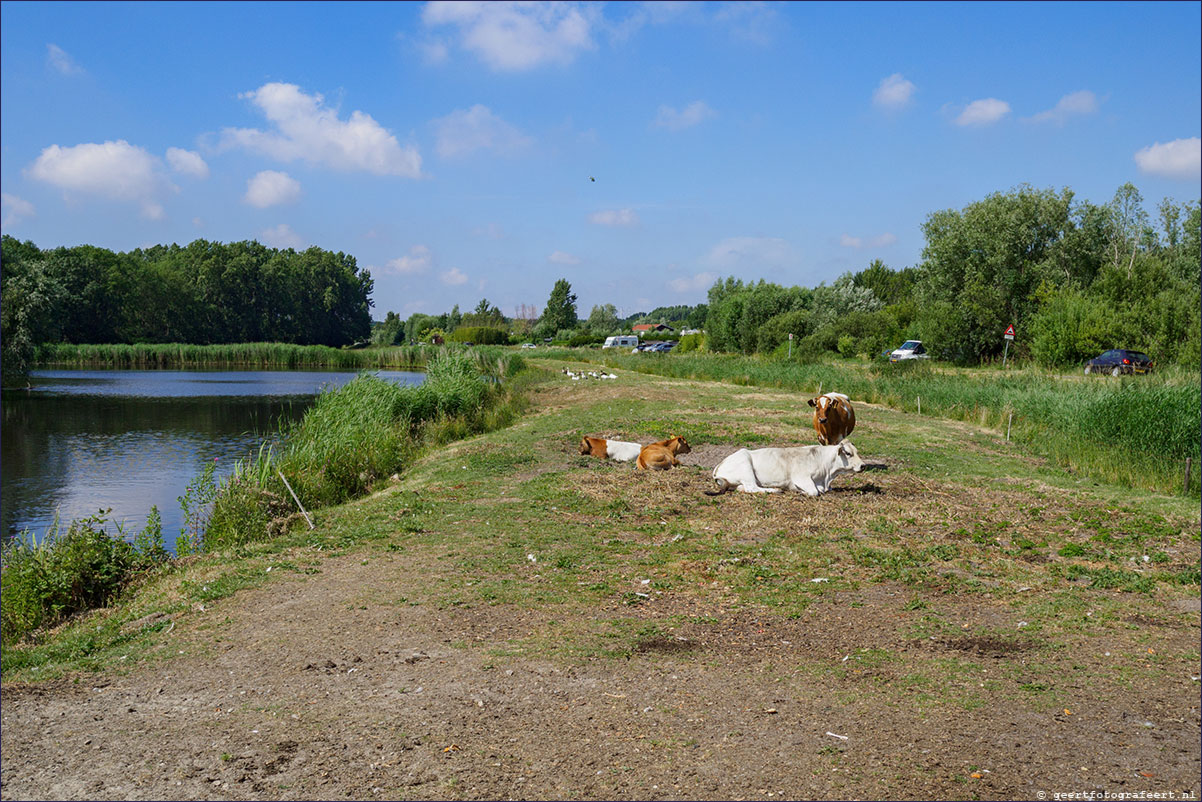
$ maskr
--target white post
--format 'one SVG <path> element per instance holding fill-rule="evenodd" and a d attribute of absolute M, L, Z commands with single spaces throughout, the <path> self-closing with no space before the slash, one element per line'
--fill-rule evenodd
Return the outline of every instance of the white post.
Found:
<path fill-rule="evenodd" d="M 283 481 L 285 485 L 297 504 L 305 518 L 311 530 L 315 528 L 315 527 L 309 515 L 301 503 L 282 472 L 277 469 L 277 473 Z"/>
<path fill-rule="evenodd" d="M 921 416 L 921 397 L 917 395 L 917 414 Z"/>
<path fill-rule="evenodd" d="M 1012 421 L 1013 413 L 1011 412 L 1008 417 L 1008 421 L 1006 439 L 1008 443 L 1010 440 L 1011 427 Z"/>

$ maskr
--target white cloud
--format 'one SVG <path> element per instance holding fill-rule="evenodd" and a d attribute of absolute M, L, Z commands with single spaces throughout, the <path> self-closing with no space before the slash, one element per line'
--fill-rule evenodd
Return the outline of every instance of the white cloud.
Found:
<path fill-rule="evenodd" d="M 260 208 L 266 208 L 271 206 L 296 202 L 301 197 L 301 184 L 286 173 L 275 171 L 261 171 L 247 181 L 247 190 L 243 200 L 247 204 Z"/>
<path fill-rule="evenodd" d="M 590 9 L 573 3 L 559 2 L 430 2 L 423 8 L 422 19 L 426 26 L 454 25 L 458 30 L 460 46 L 473 53 L 494 70 L 510 71 L 525 70 L 545 64 L 570 64 L 579 52 L 594 47 L 590 34 Z"/>
<path fill-rule="evenodd" d="M 708 263 L 721 269 L 730 269 L 743 265 L 770 266 L 781 266 L 794 263 L 796 259 L 791 247 L 785 239 L 777 238 L 736 237 L 724 239 L 712 247 L 706 258 Z"/>
<path fill-rule="evenodd" d="M 421 177 L 421 159 L 416 147 L 401 147 L 396 138 L 366 113 L 356 110 L 345 120 L 339 119 L 337 110 L 325 107 L 322 94 L 306 95 L 295 84 L 269 83 L 254 91 L 240 94 L 239 98 L 250 100 L 276 127 L 275 131 L 227 128 L 222 131 L 221 146 L 226 147 L 242 147 L 284 162 L 299 160 L 336 169 L 415 178 Z"/>
<path fill-rule="evenodd" d="M 705 290 L 712 286 L 717 278 L 717 274 L 709 272 L 702 272 L 690 277 L 682 277 L 673 279 L 668 282 L 668 286 L 675 291 L 683 293 Z"/>
<path fill-rule="evenodd" d="M 581 260 L 577 257 L 567 252 L 556 250 L 547 258 L 550 262 L 561 265 L 575 265 L 579 264 Z"/>
<path fill-rule="evenodd" d="M 774 32 L 780 28 L 774 4 L 759 1 L 751 2 L 743 0 L 724 4 L 714 16 L 714 21 L 736 38 L 758 45 L 767 46 L 772 42 Z"/>
<path fill-rule="evenodd" d="M 670 130 L 681 130 L 696 125 L 705 120 L 716 116 L 716 112 L 703 101 L 698 100 L 691 103 L 683 109 L 679 111 L 672 107 L 665 105 L 660 106 L 653 126 Z"/>
<path fill-rule="evenodd" d="M 1186 139 L 1178 139 L 1164 144 L 1158 143 L 1141 149 L 1134 154 L 1134 158 L 1141 172 L 1162 177 L 1197 180 L 1202 172 L 1202 139 L 1195 137 Z"/>
<path fill-rule="evenodd" d="M 589 221 L 595 224 L 602 225 L 620 227 L 629 227 L 638 225 L 639 219 L 633 209 L 628 208 L 617 210 L 604 210 L 592 213 L 589 217 Z"/>
<path fill-rule="evenodd" d="M 895 73 L 882 80 L 873 94 L 873 102 L 877 107 L 889 110 L 900 110 L 911 104 L 913 95 L 917 87 L 899 73 Z"/>
<path fill-rule="evenodd" d="M 884 247 L 896 243 L 897 237 L 893 234 L 888 232 L 874 237 L 866 238 L 854 237 L 845 233 L 840 237 L 840 244 L 844 247 L 856 249 Z"/>
<path fill-rule="evenodd" d="M 35 210 L 32 204 L 17 196 L 7 193 L 0 193 L 0 213 L 3 217 L 0 221 L 0 227 L 7 228 L 25 218 L 35 216 Z"/>
<path fill-rule="evenodd" d="M 141 203 L 143 215 L 151 219 L 163 218 L 163 210 L 159 199 L 163 193 L 177 190 L 162 173 L 160 160 L 141 148 L 122 140 L 101 143 L 87 143 L 65 148 L 55 145 L 46 147 L 27 171 L 32 178 L 57 186 L 67 193 L 87 194 L 117 200 Z"/>
<path fill-rule="evenodd" d="M 380 271 L 384 275 L 390 274 L 411 275 L 425 272 L 430 268 L 432 257 L 430 249 L 422 243 L 411 247 L 408 254 L 388 261 Z"/>
<path fill-rule="evenodd" d="M 477 104 L 466 110 L 457 110 L 446 116 L 434 121 L 437 132 L 437 150 L 440 156 L 447 158 L 466 155 L 478 150 L 490 150 L 503 154 L 511 154 L 530 144 L 532 140 L 524 135 L 519 130 L 492 113 L 487 107 Z"/>
<path fill-rule="evenodd" d="M 1009 104 L 1004 101 L 993 98 L 974 100 L 965 108 L 955 120 L 956 124 L 962 126 L 983 126 L 995 123 L 1011 111 Z"/>
<path fill-rule="evenodd" d="M 1083 90 L 1063 96 L 1053 108 L 1036 114 L 1024 120 L 1035 123 L 1049 122 L 1056 125 L 1064 125 L 1070 117 L 1097 113 L 1100 104 L 1092 91 Z"/>
<path fill-rule="evenodd" d="M 166 152 L 167 164 L 176 172 L 203 179 L 209 178 L 209 168 L 207 164 L 199 154 L 195 152 L 173 147 L 169 147 Z"/>
<path fill-rule="evenodd" d="M 453 268 L 440 274 L 440 280 L 445 284 L 451 286 L 457 286 L 467 283 L 468 277 L 461 271 L 457 268 Z"/>
<path fill-rule="evenodd" d="M 305 245 L 304 241 L 289 225 L 281 223 L 275 227 L 263 230 L 259 235 L 262 242 L 272 247 L 283 249 L 291 248 L 295 250 L 301 250 Z"/>
<path fill-rule="evenodd" d="M 67 76 L 81 74 L 85 71 L 61 48 L 54 44 L 50 43 L 47 46 L 47 61 L 51 67 L 61 74 Z"/>

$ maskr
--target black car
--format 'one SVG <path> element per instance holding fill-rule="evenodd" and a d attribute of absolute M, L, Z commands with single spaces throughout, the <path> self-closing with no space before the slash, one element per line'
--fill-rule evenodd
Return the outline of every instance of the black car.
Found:
<path fill-rule="evenodd" d="M 1153 365 L 1149 357 L 1141 352 L 1123 349 L 1111 349 L 1085 363 L 1084 371 L 1086 375 L 1091 374 L 1108 373 L 1115 377 L 1126 374 L 1143 374 L 1151 372 Z"/>

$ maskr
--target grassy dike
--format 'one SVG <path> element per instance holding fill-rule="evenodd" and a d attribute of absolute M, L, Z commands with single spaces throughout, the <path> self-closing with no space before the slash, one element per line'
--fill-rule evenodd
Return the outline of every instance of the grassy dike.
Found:
<path fill-rule="evenodd" d="M 612 367 L 660 375 L 811 393 L 836 390 L 854 398 L 912 413 L 961 421 L 1008 434 L 1011 440 L 1060 465 L 1104 482 L 1118 484 L 1144 491 L 1202 497 L 1202 473 L 1199 456 L 1202 426 L 1202 385 L 1196 372 L 1173 369 L 1151 375 L 1118 379 L 1059 374 L 1036 368 L 959 368 L 919 361 L 894 364 L 838 360 L 810 363 L 771 357 L 700 353 L 674 354 L 626 354 L 609 351 L 560 350 L 549 352 L 560 358 L 582 359 Z M 1185 460 L 1193 459 L 1189 488 L 1184 488 Z"/>
<path fill-rule="evenodd" d="M 221 606 L 239 604 L 237 591 L 269 584 L 314 581 L 346 561 L 387 563 L 398 585 L 363 592 L 377 604 L 484 610 L 526 622 L 502 636 L 454 648 L 480 650 L 498 663 L 530 657 L 568 662 L 610 660 L 670 645 L 677 632 L 710 628 L 730 613 L 797 619 L 818 607 L 857 609 L 875 586 L 902 592 L 885 626 L 899 639 L 961 638 L 966 610 L 990 612 L 974 631 L 984 642 L 1015 647 L 987 681 L 975 682 L 978 669 L 934 652 L 929 659 L 907 655 L 907 682 L 883 691 L 894 703 L 975 708 L 1002 696 L 1037 709 L 1062 703 L 1056 680 L 1066 654 L 1127 633 L 1130 612 L 1176 622 L 1199 591 L 1199 514 L 1196 501 L 1083 479 L 1029 454 L 989 429 L 862 403 L 854 440 L 866 460 L 887 469 L 839 479 L 837 490 L 819 499 L 735 494 L 710 499 L 708 465 L 741 446 L 812 443 L 808 411 L 792 393 L 621 371 L 615 381 L 568 382 L 557 371 L 568 362 L 539 359 L 528 388 L 534 407 L 511 425 L 481 434 L 442 428 L 399 478 L 371 496 L 318 511 L 316 530 L 295 524 L 274 538 L 222 546 L 151 573 L 106 609 L 87 614 L 36 640 L 4 648 L 3 678 L 9 683 L 171 659 L 182 628 L 195 649 L 220 636 Z M 647 441 L 682 433 L 695 447 L 682 469 L 651 474 L 577 455 L 575 445 L 583 434 Z M 1137 666 L 1141 683 L 1197 670 L 1197 649 L 1164 653 Z M 903 660 L 886 648 L 855 657 L 879 663 Z M 805 664 L 799 672 L 852 671 Z"/>

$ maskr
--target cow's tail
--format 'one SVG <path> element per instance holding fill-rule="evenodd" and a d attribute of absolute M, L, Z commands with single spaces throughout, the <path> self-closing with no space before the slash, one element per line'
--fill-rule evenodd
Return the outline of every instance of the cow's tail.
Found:
<path fill-rule="evenodd" d="M 713 496 L 717 496 L 722 494 L 734 487 L 731 483 L 724 479 L 715 477 L 715 481 L 718 486 L 718 490 L 707 490 L 703 491 L 706 495 Z"/>

